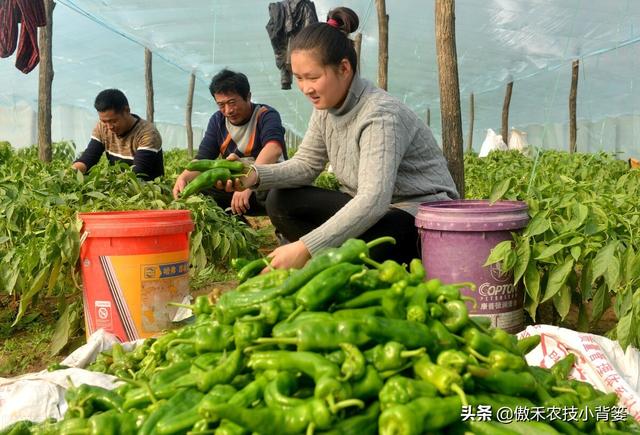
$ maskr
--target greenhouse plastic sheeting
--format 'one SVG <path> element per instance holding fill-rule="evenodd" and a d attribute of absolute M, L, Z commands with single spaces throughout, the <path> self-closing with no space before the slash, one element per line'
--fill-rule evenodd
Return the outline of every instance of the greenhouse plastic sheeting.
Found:
<path fill-rule="evenodd" d="M 464 133 L 467 137 L 468 94 L 475 93 L 474 147 L 477 151 L 488 127 L 499 132 L 505 83 L 514 80 L 509 125 L 527 132 L 531 145 L 566 149 L 569 89 L 571 80 L 571 61 L 580 59 L 577 111 L 579 122 L 578 149 L 616 151 L 625 155 L 638 154 L 640 92 L 637 85 L 640 75 L 640 2 L 633 0 L 588 1 L 584 0 L 457 0 L 456 4 L 456 36 Z M 212 76 L 225 66 L 248 74 L 254 101 L 271 104 L 281 112 L 286 128 L 298 135 L 304 134 L 311 107 L 298 90 L 280 90 L 279 75 L 265 27 L 268 20 L 268 1 L 245 0 L 194 0 L 178 3 L 173 0 L 59 0 L 54 12 L 54 104 L 82 108 L 93 116 L 91 104 L 96 92 L 105 87 L 121 87 L 130 98 L 134 112 L 145 114 L 143 46 L 154 51 L 155 122 L 175 125 L 170 145 L 185 146 L 181 138 L 188 77 L 193 71 L 198 78 L 194 108 L 194 126 L 203 128 L 215 107 L 206 87 Z M 422 118 L 430 108 L 432 129 L 440 135 L 439 92 L 434 30 L 434 2 L 421 0 L 392 0 L 386 2 L 389 19 L 389 91 L 408 104 Z M 331 8 L 344 4 L 354 9 L 361 18 L 362 46 L 361 74 L 375 82 L 377 71 L 378 30 L 375 0 L 314 1 L 321 21 Z M 37 97 L 37 75 L 22 76 L 13 66 L 12 58 L 0 61 L 0 107 L 22 110 L 24 103 L 33 108 Z M 11 134 L 25 136 L 20 142 L 34 141 L 32 135 L 14 131 L 0 111 L 0 139 Z"/>

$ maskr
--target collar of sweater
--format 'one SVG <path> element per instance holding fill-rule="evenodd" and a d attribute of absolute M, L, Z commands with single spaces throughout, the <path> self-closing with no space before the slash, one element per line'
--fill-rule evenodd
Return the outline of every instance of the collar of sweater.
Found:
<path fill-rule="evenodd" d="M 340 116 L 344 115 L 350 111 L 356 106 L 360 99 L 366 88 L 366 82 L 356 73 L 353 78 L 349 89 L 346 97 L 342 105 L 338 108 L 331 108 L 327 111 L 332 115 L 336 116 Z"/>

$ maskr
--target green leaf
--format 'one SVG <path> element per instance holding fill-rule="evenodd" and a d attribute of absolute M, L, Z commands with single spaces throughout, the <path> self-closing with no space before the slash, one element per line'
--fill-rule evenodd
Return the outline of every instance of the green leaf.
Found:
<path fill-rule="evenodd" d="M 592 285 L 599 277 L 603 276 L 613 261 L 615 251 L 618 245 L 618 241 L 612 241 L 603 248 L 599 250 L 596 256 L 593 261 L 593 266 Z"/>
<path fill-rule="evenodd" d="M 507 178 L 502 180 L 494 186 L 490 195 L 489 199 L 490 203 L 494 203 L 502 198 L 509 189 L 513 178 Z"/>
<path fill-rule="evenodd" d="M 506 240 L 499 243 L 492 249 L 490 254 L 483 267 L 485 267 L 498 262 L 505 260 L 508 254 L 512 249 L 512 240 Z"/>
<path fill-rule="evenodd" d="M 573 269 L 573 259 L 567 257 L 564 262 L 558 265 L 553 265 L 550 269 L 549 276 L 542 303 L 552 298 L 560 289 L 565 283 L 569 274 Z"/>
<path fill-rule="evenodd" d="M 97 191 L 93 191 L 85 193 L 86 196 L 102 200 L 107 198 L 107 197 L 104 193 Z"/>
<path fill-rule="evenodd" d="M 13 327 L 18 323 L 25 313 L 33 298 L 43 287 L 49 274 L 49 268 L 45 268 L 40 269 L 40 270 L 33 280 L 31 286 L 28 291 L 23 294 L 20 300 L 18 313 L 14 321 L 11 326 Z"/>
<path fill-rule="evenodd" d="M 0 244 L 3 244 L 7 242 L 12 239 L 8 236 L 3 236 L 1 237 L 0 238 Z"/>
<path fill-rule="evenodd" d="M 565 247 L 565 245 L 556 243 L 546 247 L 542 252 L 542 253 L 534 259 L 539 260 L 545 259 L 551 257 L 561 250 Z"/>
<path fill-rule="evenodd" d="M 609 297 L 608 293 L 604 284 L 601 284 L 596 291 L 593 299 L 592 308 L 591 320 L 594 324 L 598 322 L 607 308 L 609 304 Z"/>
<path fill-rule="evenodd" d="M 582 297 L 582 301 L 584 302 L 591 299 L 593 290 L 592 279 L 592 265 L 591 261 L 587 261 L 583 263 L 583 267 L 581 272 L 580 283 L 580 289 Z"/>
<path fill-rule="evenodd" d="M 540 273 L 535 262 L 536 261 L 530 261 L 527 266 L 524 276 L 524 282 L 527 293 L 531 299 L 535 302 L 539 302 L 540 286 Z"/>
<path fill-rule="evenodd" d="M 55 330 L 51 340 L 51 344 L 50 355 L 52 356 L 56 355 L 65 347 L 69 340 L 71 330 L 70 315 L 70 311 L 73 304 L 66 307 L 63 313 L 56 323 Z"/>
<path fill-rule="evenodd" d="M 542 234 L 549 230 L 550 224 L 545 212 L 538 212 L 529 223 L 523 234 L 526 237 L 532 237 L 537 235 Z"/>
<path fill-rule="evenodd" d="M 614 255 L 609 263 L 609 264 L 605 273 L 605 281 L 611 292 L 616 290 L 620 275 L 620 262 L 616 256 Z"/>
<path fill-rule="evenodd" d="M 589 318 L 588 313 L 586 309 L 586 305 L 581 303 L 578 308 L 578 313 L 577 330 L 581 332 L 589 332 Z"/>
<path fill-rule="evenodd" d="M 579 260 L 582 250 L 580 246 L 573 246 L 570 251 L 572 257 L 576 262 Z"/>
<path fill-rule="evenodd" d="M 616 328 L 616 336 L 619 343 L 623 350 L 626 350 L 627 346 L 631 343 L 632 331 L 635 331 L 634 325 L 635 323 L 633 315 L 633 311 L 630 311 L 619 320 Z"/>
<path fill-rule="evenodd" d="M 517 256 L 514 271 L 514 284 L 518 285 L 517 284 L 523 276 L 529 263 L 531 251 L 529 244 L 529 238 L 523 238 L 518 241 L 518 245 L 516 251 Z"/>
<path fill-rule="evenodd" d="M 568 285 L 563 285 L 559 292 L 554 295 L 553 299 L 553 303 L 556 309 L 562 320 L 564 320 L 568 313 L 571 305 L 571 290 Z"/>

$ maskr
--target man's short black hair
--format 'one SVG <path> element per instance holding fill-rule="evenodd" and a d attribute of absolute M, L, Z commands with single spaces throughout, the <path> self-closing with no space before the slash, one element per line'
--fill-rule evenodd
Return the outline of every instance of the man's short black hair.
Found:
<path fill-rule="evenodd" d="M 130 107 L 127 99 L 123 92 L 117 89 L 107 89 L 100 92 L 96 97 L 94 104 L 95 109 L 99 112 L 104 112 L 109 110 L 113 110 L 117 113 L 123 112 L 126 107 Z"/>
<path fill-rule="evenodd" d="M 212 96 L 214 97 L 216 93 L 222 93 L 224 94 L 232 92 L 241 96 L 245 100 L 249 99 L 250 87 L 249 82 L 245 74 L 232 71 L 227 69 L 224 69 L 213 77 L 209 89 Z"/>

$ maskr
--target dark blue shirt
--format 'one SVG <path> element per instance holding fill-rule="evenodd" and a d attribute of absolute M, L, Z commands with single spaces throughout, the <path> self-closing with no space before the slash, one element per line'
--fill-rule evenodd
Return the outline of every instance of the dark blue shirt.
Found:
<path fill-rule="evenodd" d="M 284 130 L 279 113 L 270 106 L 251 103 L 252 115 L 248 122 L 241 126 L 231 126 L 232 132 L 228 131 L 225 116 L 219 111 L 215 112 L 211 117 L 197 153 L 196 159 L 216 159 L 220 154 L 224 159 L 232 153 L 240 157 L 251 157 L 256 158 L 265 145 L 270 141 L 274 141 L 280 144 L 285 160 L 287 156 L 284 135 Z"/>

